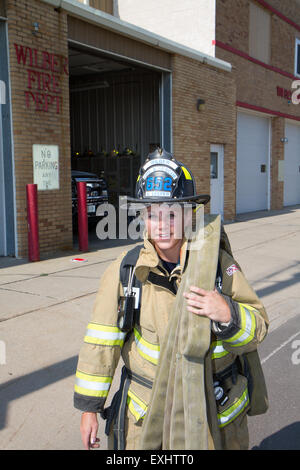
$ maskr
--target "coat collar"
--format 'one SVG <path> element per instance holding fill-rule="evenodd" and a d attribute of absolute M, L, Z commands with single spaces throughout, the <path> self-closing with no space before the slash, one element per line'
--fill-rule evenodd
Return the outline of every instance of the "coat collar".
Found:
<path fill-rule="evenodd" d="M 156 251 L 154 246 L 151 242 L 149 238 L 145 234 L 144 241 L 144 246 L 141 250 L 138 260 L 136 264 L 136 268 L 135 272 L 136 276 L 141 282 L 145 282 L 148 277 L 150 269 L 155 269 L 158 265 L 162 266 L 160 259 Z M 186 239 L 184 239 L 180 252 L 180 260 L 179 265 L 175 269 L 182 273 L 183 267 L 184 269 L 187 253 L 187 249 L 188 243 Z"/>

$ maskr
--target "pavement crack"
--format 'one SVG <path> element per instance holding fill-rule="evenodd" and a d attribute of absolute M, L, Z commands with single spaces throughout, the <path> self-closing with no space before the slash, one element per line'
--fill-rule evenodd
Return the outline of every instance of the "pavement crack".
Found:
<path fill-rule="evenodd" d="M 66 299 L 62 301 L 54 303 L 50 305 L 44 306 L 40 306 L 38 307 L 25 312 L 19 313 L 6 318 L 2 318 L 0 319 L 0 323 L 7 321 L 12 320 L 19 317 L 32 313 L 43 310 L 47 310 L 56 306 L 62 305 L 69 302 L 93 295 L 94 295 L 99 291 L 97 290 L 90 292 L 79 296 L 70 298 L 71 299 Z"/>
<path fill-rule="evenodd" d="M 13 441 L 13 439 L 17 436 L 24 426 L 26 422 L 30 416 L 33 411 L 35 407 L 35 403 L 30 409 L 23 420 L 22 421 L 17 428 L 12 434 L 9 438 L 7 443 L 4 447 L 4 448 L 7 447 L 8 444 Z"/>
<path fill-rule="evenodd" d="M 48 298 L 52 300 L 56 300 L 56 298 L 51 296 L 38 294 L 36 293 L 24 291 L 12 289 L 7 288 L 3 288 L 1 285 L 0 290 L 0 291 L 3 290 L 11 292 L 13 292 L 28 295 L 32 295 L 32 296 Z"/>

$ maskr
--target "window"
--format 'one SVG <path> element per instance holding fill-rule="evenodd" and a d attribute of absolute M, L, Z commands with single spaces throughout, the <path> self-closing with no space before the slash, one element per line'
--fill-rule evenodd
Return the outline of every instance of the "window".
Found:
<path fill-rule="evenodd" d="M 250 56 L 268 64 L 270 63 L 271 53 L 271 17 L 270 13 L 261 7 L 252 2 L 250 3 L 249 22 L 249 54 Z"/>
<path fill-rule="evenodd" d="M 211 152 L 211 158 L 210 171 L 210 175 L 211 179 L 217 179 L 218 177 L 218 153 L 216 152 Z"/>
<path fill-rule="evenodd" d="M 113 15 L 113 0 L 89 0 L 87 3 L 92 7 L 96 9 L 101 10 L 112 15 Z"/>
<path fill-rule="evenodd" d="M 299 77 L 300 77 L 300 39 L 296 38 L 295 47 L 295 75 Z"/>

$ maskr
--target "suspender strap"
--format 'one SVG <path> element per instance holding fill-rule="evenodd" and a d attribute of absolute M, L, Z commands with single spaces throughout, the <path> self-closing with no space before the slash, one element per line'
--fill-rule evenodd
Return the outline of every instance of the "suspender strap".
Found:
<path fill-rule="evenodd" d="M 125 413 L 126 409 L 128 392 L 131 381 L 134 381 L 148 388 L 152 389 L 153 382 L 131 371 L 124 366 L 122 369 L 120 387 L 112 399 L 111 405 L 101 416 L 107 419 L 105 430 L 105 434 L 109 435 L 111 428 L 113 424 L 114 450 L 125 450 Z"/>
<path fill-rule="evenodd" d="M 121 263 L 120 270 L 120 279 L 123 286 L 127 286 L 128 285 L 129 277 L 129 268 L 135 266 L 141 250 L 142 249 L 142 245 L 138 245 L 128 252 L 124 257 Z"/>
<path fill-rule="evenodd" d="M 134 373 L 128 369 L 126 369 L 128 377 L 133 381 L 150 389 L 152 388 L 153 384 L 153 382 L 135 373 Z"/>
<path fill-rule="evenodd" d="M 174 294 L 176 294 L 177 290 L 177 288 L 176 284 L 170 281 L 169 280 L 166 276 L 162 276 L 152 272 L 151 270 L 149 273 L 148 280 L 153 284 L 160 286 L 169 290 L 170 291 Z"/>
<path fill-rule="evenodd" d="M 119 391 L 120 392 L 119 407 L 118 412 L 114 421 L 113 429 L 114 437 L 114 446 L 115 450 L 125 450 L 125 413 L 127 402 L 128 388 L 129 390 L 130 380 L 126 372 L 125 366 L 122 370 L 123 384 L 123 388 L 121 380 L 121 387 Z"/>
<path fill-rule="evenodd" d="M 110 432 L 111 424 L 116 422 L 117 421 L 118 411 L 120 408 L 121 401 L 122 397 L 122 392 L 124 388 L 126 377 L 126 375 L 122 368 L 122 371 L 119 390 L 116 393 L 113 398 L 110 406 L 104 410 L 104 411 L 101 415 L 103 419 L 106 419 L 105 434 L 108 436 Z"/>

